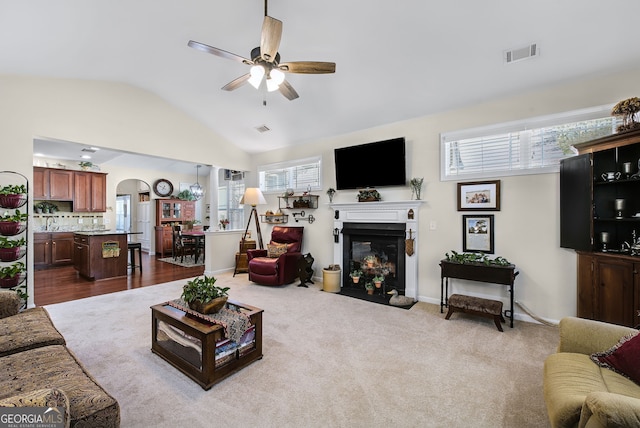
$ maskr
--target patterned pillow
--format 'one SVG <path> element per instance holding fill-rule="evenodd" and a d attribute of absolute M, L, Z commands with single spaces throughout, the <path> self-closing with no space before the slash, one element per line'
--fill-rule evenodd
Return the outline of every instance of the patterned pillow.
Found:
<path fill-rule="evenodd" d="M 287 253 L 287 244 L 268 244 L 267 249 L 269 258 L 277 258 L 281 255 Z"/>
<path fill-rule="evenodd" d="M 632 333 L 620 339 L 620 341 L 609 350 L 599 353 L 595 353 L 590 356 L 593 361 L 600 366 L 611 370 L 631 380 L 640 385 L 640 364 L 637 363 L 640 359 L 640 334 L 636 333 Z"/>

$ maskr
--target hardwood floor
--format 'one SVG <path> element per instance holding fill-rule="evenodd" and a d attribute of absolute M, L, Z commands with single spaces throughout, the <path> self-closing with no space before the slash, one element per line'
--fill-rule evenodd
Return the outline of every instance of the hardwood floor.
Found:
<path fill-rule="evenodd" d="M 142 257 L 143 271 L 142 273 L 137 269 L 126 277 L 107 279 L 96 281 L 90 281 L 80 277 L 75 269 L 71 266 L 35 271 L 34 276 L 34 301 L 36 306 L 40 306 L 74 300 L 109 293 L 148 286 L 171 281 L 203 275 L 204 266 L 187 268 L 159 261 L 156 257 L 143 252 Z"/>

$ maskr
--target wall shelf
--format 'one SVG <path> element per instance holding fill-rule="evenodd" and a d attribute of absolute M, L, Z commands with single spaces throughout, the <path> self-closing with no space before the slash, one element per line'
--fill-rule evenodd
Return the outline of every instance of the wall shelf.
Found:
<path fill-rule="evenodd" d="M 318 200 L 319 196 L 310 194 L 300 194 L 298 195 L 295 194 L 287 196 L 278 196 L 279 201 L 278 203 L 279 209 L 318 209 Z"/>

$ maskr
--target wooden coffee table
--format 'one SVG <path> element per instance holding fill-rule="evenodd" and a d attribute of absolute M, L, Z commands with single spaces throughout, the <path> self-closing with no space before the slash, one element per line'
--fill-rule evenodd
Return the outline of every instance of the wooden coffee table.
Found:
<path fill-rule="evenodd" d="M 228 299 L 227 308 L 244 313 L 249 317 L 254 333 L 250 331 L 244 336 L 244 342 L 230 342 L 225 336 L 224 328 L 218 324 L 213 324 L 172 306 L 167 302 L 152 306 L 152 352 L 163 358 L 206 390 L 210 389 L 213 385 L 262 357 L 262 309 Z"/>

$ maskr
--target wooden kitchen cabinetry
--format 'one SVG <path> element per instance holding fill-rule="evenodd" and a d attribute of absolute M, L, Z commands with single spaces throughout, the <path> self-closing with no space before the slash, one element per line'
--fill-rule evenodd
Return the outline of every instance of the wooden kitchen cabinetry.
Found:
<path fill-rule="evenodd" d="M 69 232 L 57 232 L 53 233 L 34 233 L 34 268 L 41 269 L 58 266 L 69 265 L 73 263 L 73 233 Z"/>
<path fill-rule="evenodd" d="M 73 212 L 106 212 L 106 173 L 82 172 L 75 171 L 74 197 Z"/>
<path fill-rule="evenodd" d="M 578 316 L 632 327 L 640 324 L 640 280 L 638 275 L 640 262 L 640 130 L 633 130 L 575 145 L 580 155 L 562 160 L 560 170 L 560 247 L 575 249 L 578 253 L 577 304 Z M 625 163 L 630 171 L 625 172 Z"/>
<path fill-rule="evenodd" d="M 73 200 L 74 192 L 74 171 L 50 168 L 34 167 L 33 173 L 34 179 L 33 191 L 35 200 L 49 200 L 68 201 Z"/>
<path fill-rule="evenodd" d="M 186 201 L 178 199 L 156 199 L 156 224 L 155 228 L 156 252 L 163 257 L 167 254 L 172 254 L 173 240 L 172 230 L 171 226 L 175 224 L 182 224 L 195 219 L 195 201 Z"/>

